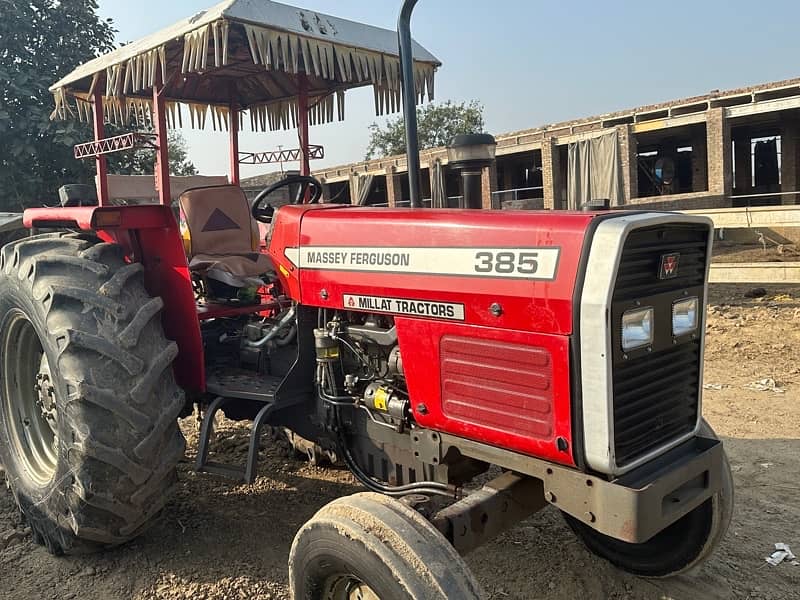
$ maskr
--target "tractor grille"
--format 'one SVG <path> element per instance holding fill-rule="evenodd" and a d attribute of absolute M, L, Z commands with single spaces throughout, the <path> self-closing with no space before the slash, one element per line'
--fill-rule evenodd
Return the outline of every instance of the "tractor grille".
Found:
<path fill-rule="evenodd" d="M 614 292 L 614 301 L 629 300 L 704 284 L 708 231 L 704 226 L 668 225 L 640 229 L 632 232 L 626 240 L 622 255 Z M 661 257 L 666 253 L 680 253 L 678 265 L 678 276 L 672 279 L 662 279 L 658 277 Z"/>
<path fill-rule="evenodd" d="M 697 418 L 700 369 L 700 342 L 695 340 L 615 368 L 613 377 L 615 451 L 617 464 L 621 466 L 643 454 L 693 430 Z"/>
<path fill-rule="evenodd" d="M 686 290 L 699 297 L 704 306 L 703 290 L 709 229 L 703 225 L 674 224 L 640 229 L 631 233 L 625 242 L 612 301 L 622 311 L 635 302 L 655 308 L 654 340 L 651 349 L 622 355 L 619 337 L 619 325 L 613 327 L 614 341 L 618 346 L 613 363 L 612 377 L 613 385 L 614 443 L 617 466 L 624 466 L 637 458 L 693 431 L 697 420 L 701 365 L 701 337 L 673 341 L 671 327 L 672 302 L 681 298 Z M 662 255 L 679 253 L 677 276 L 671 279 L 659 279 L 659 273 Z"/>

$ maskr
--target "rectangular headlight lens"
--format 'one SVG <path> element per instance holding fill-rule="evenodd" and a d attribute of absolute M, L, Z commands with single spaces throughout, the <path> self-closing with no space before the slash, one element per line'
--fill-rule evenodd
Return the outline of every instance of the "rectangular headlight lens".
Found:
<path fill-rule="evenodd" d="M 697 297 L 692 297 L 674 303 L 672 309 L 672 331 L 674 336 L 680 336 L 688 334 L 697 329 L 698 321 L 698 311 L 699 301 Z"/>
<path fill-rule="evenodd" d="M 653 340 L 653 308 L 627 310 L 622 317 L 622 348 L 626 351 L 652 344 Z"/>

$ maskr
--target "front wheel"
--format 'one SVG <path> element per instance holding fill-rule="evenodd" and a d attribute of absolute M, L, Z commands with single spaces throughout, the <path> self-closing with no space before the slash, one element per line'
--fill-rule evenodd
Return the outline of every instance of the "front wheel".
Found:
<path fill-rule="evenodd" d="M 95 550 L 122 543 L 138 535 L 159 514 L 176 482 L 176 466 L 184 450 L 184 441 L 176 422 L 185 401 L 173 378 L 171 364 L 177 353 L 176 344 L 165 339 L 160 322 L 162 300 L 150 297 L 144 288 L 142 264 L 126 264 L 121 248 L 90 236 L 49 234 L 16 241 L 3 247 L 0 259 L 0 461 L 5 467 L 7 482 L 36 540 L 55 554 Z"/>
<path fill-rule="evenodd" d="M 600 533 L 579 520 L 565 513 L 564 517 L 570 527 L 592 553 L 607 560 L 622 570 L 644 577 L 670 577 L 692 570 L 706 560 L 722 540 L 730 523 L 734 502 L 733 481 L 729 462 L 723 450 L 722 487 L 715 495 L 646 542 L 637 544 L 622 541 Z M 704 420 L 700 430 L 700 436 L 716 439 L 716 434 Z"/>
<path fill-rule="evenodd" d="M 375 493 L 367 492 L 338 499 L 325 506 L 301 528 L 294 540 L 289 557 L 289 575 L 292 598 L 298 600 L 476 600 L 483 597 L 479 587 L 463 560 L 445 538 L 417 512 L 398 501 Z"/>

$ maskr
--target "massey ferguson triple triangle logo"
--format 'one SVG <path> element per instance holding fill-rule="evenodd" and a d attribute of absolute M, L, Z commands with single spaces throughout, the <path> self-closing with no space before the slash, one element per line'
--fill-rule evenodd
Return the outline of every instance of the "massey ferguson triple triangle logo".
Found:
<path fill-rule="evenodd" d="M 678 268 L 680 253 L 672 253 L 670 254 L 666 254 L 661 256 L 658 278 L 663 280 L 674 278 L 678 275 Z"/>

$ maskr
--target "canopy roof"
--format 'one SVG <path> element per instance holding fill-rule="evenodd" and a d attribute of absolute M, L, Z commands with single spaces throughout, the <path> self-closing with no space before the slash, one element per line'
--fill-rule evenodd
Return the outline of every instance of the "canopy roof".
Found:
<path fill-rule="evenodd" d="M 344 90 L 372 84 L 377 115 L 400 111 L 400 68 L 396 32 L 266 0 L 227 0 L 156 33 L 83 64 L 49 88 L 55 97 L 54 118 L 90 119 L 90 97 L 96 89 L 102 90 L 107 121 L 119 124 L 151 120 L 152 88 L 159 80 L 163 82 L 169 117 L 173 125 L 183 125 L 179 104 L 188 106 L 190 125 L 203 128 L 210 114 L 213 127 L 228 127 L 229 109 L 233 103 L 249 113 L 251 129 L 260 130 L 296 127 L 300 77 L 307 77 L 311 124 L 327 122 L 344 118 Z M 432 54 L 414 42 L 415 84 L 418 101 L 433 99 L 435 69 L 442 64 Z"/>

